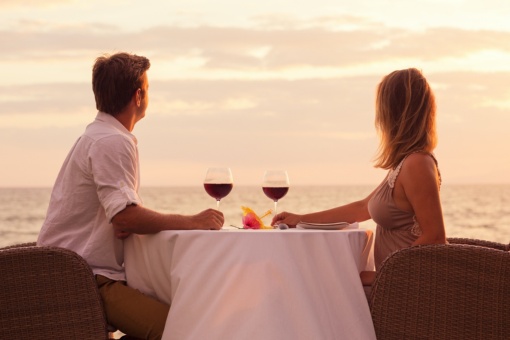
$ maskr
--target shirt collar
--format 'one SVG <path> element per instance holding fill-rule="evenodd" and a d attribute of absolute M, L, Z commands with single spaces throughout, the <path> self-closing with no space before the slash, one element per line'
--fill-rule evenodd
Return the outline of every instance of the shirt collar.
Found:
<path fill-rule="evenodd" d="M 126 127 L 112 115 L 105 113 L 101 111 L 98 111 L 97 115 L 95 120 L 103 122 L 114 127 L 121 132 L 126 135 L 133 139 L 134 142 L 137 143 L 137 139 L 134 134 L 132 134 L 129 130 L 125 128 Z"/>

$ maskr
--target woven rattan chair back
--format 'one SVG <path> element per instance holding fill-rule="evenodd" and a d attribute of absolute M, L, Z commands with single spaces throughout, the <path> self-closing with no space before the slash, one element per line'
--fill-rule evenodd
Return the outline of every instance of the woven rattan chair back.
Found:
<path fill-rule="evenodd" d="M 370 299 L 370 306 L 375 329 L 378 340 L 399 339 L 432 339 L 436 340 L 447 339 L 451 340 L 480 339 L 509 339 L 510 325 L 510 256 L 509 252 L 479 246 L 456 244 L 434 245 L 410 247 L 396 252 L 386 259 L 376 277 Z"/>
<path fill-rule="evenodd" d="M 451 244 L 463 244 L 480 246 L 497 249 L 499 250 L 503 250 L 507 251 L 508 249 L 508 245 L 497 242 L 484 240 L 467 238 L 448 238 L 448 242 Z"/>
<path fill-rule="evenodd" d="M 93 340 L 108 339 L 107 325 L 100 296 L 91 270 L 87 263 L 78 255 L 70 250 L 54 247 L 36 247 L 31 244 L 8 247 L 0 250 L 0 271 L 1 275 L 0 294 L 0 339 L 33 340 L 64 339 L 88 339 Z"/>
<path fill-rule="evenodd" d="M 36 242 L 29 242 L 25 243 L 20 243 L 0 248 L 0 250 L 12 249 L 15 248 L 28 247 L 32 247 L 36 246 Z"/>

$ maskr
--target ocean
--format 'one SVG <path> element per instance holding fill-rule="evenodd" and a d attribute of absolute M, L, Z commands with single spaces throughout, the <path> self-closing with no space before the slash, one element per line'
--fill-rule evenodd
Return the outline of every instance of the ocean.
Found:
<path fill-rule="evenodd" d="M 510 242 L 510 185 L 442 185 L 441 195 L 444 218 L 448 237 L 460 237 L 481 239 L 505 243 Z M 0 188 L 0 247 L 25 242 L 35 241 L 45 216 L 52 188 Z M 375 186 L 301 186 L 291 187 L 287 195 L 278 202 L 278 211 L 288 211 L 300 213 L 319 211 L 364 198 L 373 190 Z M 215 200 L 207 195 L 202 186 L 194 187 L 149 187 L 140 189 L 140 195 L 146 207 L 163 212 L 185 214 L 194 214 L 205 209 L 217 207 Z M 273 208 L 273 202 L 264 195 L 260 187 L 252 186 L 234 186 L 232 192 L 221 201 L 220 209 L 225 215 L 225 225 L 234 225 L 241 226 L 242 206 L 251 207 L 259 216 Z M 375 230 L 375 223 L 371 220 L 360 223 L 361 228 Z M 263 220 L 269 225 L 271 215 Z"/>

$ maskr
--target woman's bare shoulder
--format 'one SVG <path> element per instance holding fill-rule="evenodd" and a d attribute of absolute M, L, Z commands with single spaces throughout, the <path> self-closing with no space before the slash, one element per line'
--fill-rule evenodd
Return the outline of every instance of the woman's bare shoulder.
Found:
<path fill-rule="evenodd" d="M 416 177 L 414 176 L 422 177 L 428 174 L 436 178 L 437 171 L 437 167 L 436 162 L 432 155 L 428 153 L 417 152 L 409 155 L 404 162 L 402 168 L 402 172 L 401 176 L 405 176 Z"/>
<path fill-rule="evenodd" d="M 429 153 L 423 152 L 415 152 L 410 154 L 409 154 L 404 162 L 405 165 L 405 163 L 422 164 L 422 165 L 432 163 L 430 164 L 435 164 L 435 159 L 433 155 Z"/>

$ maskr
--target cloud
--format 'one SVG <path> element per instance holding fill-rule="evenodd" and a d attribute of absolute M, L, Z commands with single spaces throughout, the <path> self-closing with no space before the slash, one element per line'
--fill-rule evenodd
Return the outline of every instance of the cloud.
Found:
<path fill-rule="evenodd" d="M 459 59 L 481 51 L 498 51 L 507 55 L 510 54 L 510 33 L 493 31 L 472 31 L 450 28 L 438 28 L 422 31 L 412 31 L 386 27 L 375 31 L 372 26 L 364 27 L 361 19 L 361 26 L 355 29 L 345 30 L 332 30 L 319 27 L 312 27 L 300 29 L 259 29 L 208 27 L 186 28 L 158 27 L 139 33 L 138 38 L 151 37 L 143 42 L 140 47 L 149 50 L 158 46 L 158 54 L 169 58 L 189 55 L 203 59 L 203 69 L 226 69 L 254 71 L 261 70 L 281 70 L 306 66 L 317 67 L 348 67 L 395 60 L 424 61 L 438 61 L 447 58 Z M 258 56 L 254 51 L 263 51 Z"/>
<path fill-rule="evenodd" d="M 251 80 L 223 79 L 151 80 L 149 112 L 152 115 L 173 120 L 178 124 L 183 123 L 179 128 L 187 129 L 189 119 L 194 116 L 200 119 L 222 120 L 227 119 L 233 124 L 268 131 L 273 129 L 282 131 L 281 124 L 291 121 L 293 129 L 297 129 L 299 133 L 305 130 L 315 130 L 330 131 L 332 136 L 337 133 L 336 126 L 346 126 L 357 129 L 366 127 L 367 120 L 372 120 L 376 84 L 382 79 L 383 74 L 375 76 L 356 76 L 327 79 L 311 79 L 289 80 L 281 79 Z M 506 86 L 510 72 L 487 73 L 473 72 L 425 73 L 437 95 L 439 111 L 443 114 L 462 115 L 463 119 L 484 112 L 491 112 L 487 108 L 507 109 L 509 91 Z M 48 114 L 75 117 L 86 111 L 95 112 L 95 107 L 91 84 L 87 83 L 50 83 L 34 85 L 8 85 L 0 86 L 0 104 L 2 108 L 0 117 L 17 117 L 36 114 L 44 116 Z M 5 126 L 5 120 L 0 119 L 0 127 Z M 53 123 L 59 125 L 58 119 Z M 354 131 L 344 130 L 350 133 Z"/>
<path fill-rule="evenodd" d="M 134 133 L 138 137 L 144 176 L 148 176 L 145 184 L 177 184 L 164 176 L 185 164 L 188 169 L 203 169 L 211 164 L 229 164 L 240 174 L 262 173 L 265 167 L 285 167 L 293 173 L 294 183 L 373 183 L 380 180 L 380 173 L 371 168 L 370 161 L 377 147 L 377 139 L 373 124 L 375 88 L 381 76 L 358 76 L 349 78 L 286 80 L 151 80 L 148 115 L 136 126 Z M 58 168 L 72 144 L 95 114 L 90 84 L 49 83 L 37 86 L 20 85 L 0 87 L 0 106 L 9 109 L 0 111 L 0 145 L 7 146 L 2 149 L 2 158 L 11 160 L 5 168 L 4 185 L 14 185 L 18 167 L 30 167 L 30 162 L 49 162 L 44 176 L 38 172 L 38 183 L 23 178 L 23 185 L 51 185 Z M 475 159 L 483 159 L 485 167 L 504 169 L 506 149 L 510 142 L 506 129 L 510 124 L 510 109 L 479 105 L 481 99 L 502 103 L 509 97 L 504 85 L 510 73 L 472 73 L 448 72 L 431 74 L 429 78 L 438 98 L 439 139 L 438 157 L 447 182 L 474 176 L 470 168 Z M 312 179 L 304 175 L 305 170 L 322 169 L 320 178 Z M 487 145 L 500 157 L 487 157 Z M 466 174 L 456 178 L 451 174 L 458 173 L 460 168 L 465 169 Z"/>
<path fill-rule="evenodd" d="M 72 116 L 78 112 L 82 112 L 82 107 L 87 107 L 91 108 L 95 107 L 93 95 L 89 84 L 58 83 L 56 84 L 34 85 L 18 85 L 0 86 L 1 95 L 0 96 L 0 103 L 2 110 L 0 113 L 0 117 L 11 116 L 18 116 L 38 114 L 43 115 L 47 113 L 58 115 Z M 0 126 L 5 123 L 0 122 Z"/>
<path fill-rule="evenodd" d="M 80 58 L 84 54 L 90 55 L 99 51 L 109 52 L 113 50 L 146 51 L 156 58 L 169 61 L 190 57 L 200 60 L 202 70 L 243 70 L 248 72 L 265 71 L 280 71 L 291 68 L 309 67 L 326 68 L 343 68 L 402 60 L 427 62 L 466 58 L 474 54 L 486 51 L 497 52 L 507 57 L 510 53 L 510 32 L 494 31 L 474 31 L 456 28 L 431 28 L 421 31 L 416 31 L 390 27 L 368 21 L 363 18 L 341 16 L 313 19 L 301 29 L 285 23 L 282 29 L 269 24 L 262 28 L 219 27 L 215 26 L 185 27 L 159 26 L 135 32 L 127 32 L 115 27 L 81 24 L 58 27 L 49 26 L 44 30 L 39 29 L 44 23 L 31 23 L 36 29 L 31 30 L 21 29 L 0 32 L 0 44 L 11 47 L 0 55 L 0 61 L 4 62 L 19 58 L 38 60 Z M 374 30 L 374 24 L 380 28 Z"/>

